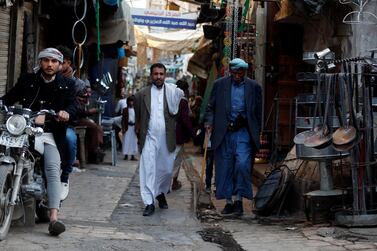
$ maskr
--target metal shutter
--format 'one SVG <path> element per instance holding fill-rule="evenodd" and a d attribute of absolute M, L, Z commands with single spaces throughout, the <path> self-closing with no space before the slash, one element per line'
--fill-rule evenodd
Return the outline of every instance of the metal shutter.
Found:
<path fill-rule="evenodd" d="M 1 96 L 5 94 L 8 77 L 8 56 L 9 46 L 10 24 L 10 8 L 0 8 L 0 96 Z"/>

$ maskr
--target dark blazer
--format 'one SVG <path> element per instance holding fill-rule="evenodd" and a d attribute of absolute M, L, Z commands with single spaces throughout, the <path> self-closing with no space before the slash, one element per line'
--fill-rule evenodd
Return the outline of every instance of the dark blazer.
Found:
<path fill-rule="evenodd" d="M 139 152 L 141 153 L 145 142 L 148 130 L 151 108 L 151 85 L 148 85 L 135 94 L 134 108 L 135 110 L 135 129 L 138 136 Z M 165 124 L 167 147 L 169 152 L 173 152 L 176 147 L 176 115 L 170 115 L 167 103 L 166 98 L 164 98 L 164 112 Z M 165 92 L 164 88 L 164 97 L 166 97 Z"/>
<path fill-rule="evenodd" d="M 230 122 L 229 120 L 231 109 L 231 92 L 232 76 L 221 78 L 215 81 L 207 108 L 205 118 L 205 125 L 210 125 L 213 127 L 212 131 L 211 142 L 212 148 L 215 150 L 222 142 L 227 131 L 227 126 Z M 253 145 L 258 151 L 260 144 L 259 139 L 261 128 L 262 106 L 262 90 L 260 85 L 255 81 L 245 77 L 245 87 L 246 109 L 248 128 Z"/>
<path fill-rule="evenodd" d="M 41 105 L 40 100 L 46 101 L 43 105 L 43 109 L 52 109 L 56 111 L 65 110 L 70 114 L 70 119 L 73 119 L 76 115 L 77 109 L 74 100 L 74 88 L 75 84 L 74 80 L 64 77 L 60 73 L 56 74 L 55 80 L 49 83 L 51 92 L 42 93 L 42 91 L 45 84 L 41 76 L 41 72 L 26 74 L 20 77 L 14 87 L 9 90 L 2 98 L 4 104 L 11 105 L 18 102 L 24 107 L 29 107 L 33 111 L 37 111 L 41 109 Z"/>

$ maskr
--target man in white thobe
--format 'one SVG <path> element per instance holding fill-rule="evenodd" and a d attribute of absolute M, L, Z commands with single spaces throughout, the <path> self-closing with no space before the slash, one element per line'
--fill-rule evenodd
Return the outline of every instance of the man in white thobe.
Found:
<path fill-rule="evenodd" d="M 140 170 L 140 187 L 142 200 L 146 206 L 142 216 L 149 216 L 153 214 L 155 209 L 154 200 L 156 198 L 161 209 L 168 209 L 168 204 L 164 195 L 169 191 L 171 183 L 173 166 L 175 157 L 175 124 L 180 100 L 183 95 L 182 91 L 172 84 L 164 83 L 166 72 L 166 67 L 162 64 L 158 63 L 151 66 L 151 76 L 152 84 L 144 88 L 135 95 L 136 132 L 139 138 L 139 150 L 141 153 L 139 166 Z"/>

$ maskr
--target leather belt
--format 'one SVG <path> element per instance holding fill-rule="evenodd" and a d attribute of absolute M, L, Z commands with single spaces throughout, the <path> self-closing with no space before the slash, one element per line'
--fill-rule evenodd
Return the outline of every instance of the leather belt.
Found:
<path fill-rule="evenodd" d="M 247 129 L 247 123 L 240 123 L 230 122 L 227 127 L 228 131 L 234 132 L 246 127 Z"/>

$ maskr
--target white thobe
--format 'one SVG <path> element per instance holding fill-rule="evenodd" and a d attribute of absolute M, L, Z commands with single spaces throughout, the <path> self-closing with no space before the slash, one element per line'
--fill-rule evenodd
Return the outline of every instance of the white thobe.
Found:
<path fill-rule="evenodd" d="M 125 132 L 123 136 L 122 151 L 124 155 L 136 155 L 138 151 L 137 140 L 137 136 L 135 132 L 135 126 L 133 125 L 128 124 L 128 128 L 126 132 Z M 128 108 L 128 123 L 135 123 L 135 112 L 134 108 Z"/>
<path fill-rule="evenodd" d="M 145 142 L 140 159 L 140 187 L 142 200 L 146 206 L 154 203 L 154 198 L 162 193 L 166 194 L 170 188 L 173 167 L 175 155 L 174 152 L 169 152 L 167 147 L 166 136 L 164 112 L 164 88 L 159 89 L 152 84 L 151 93 L 151 109 L 148 129 Z"/>

